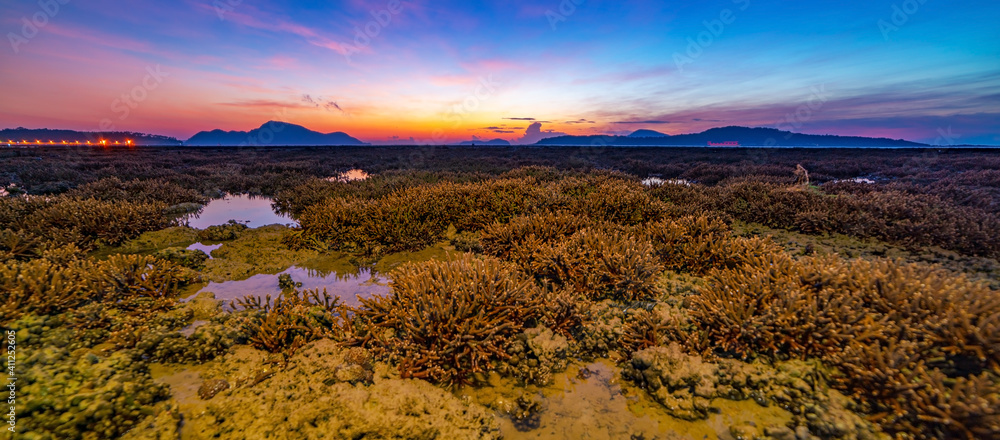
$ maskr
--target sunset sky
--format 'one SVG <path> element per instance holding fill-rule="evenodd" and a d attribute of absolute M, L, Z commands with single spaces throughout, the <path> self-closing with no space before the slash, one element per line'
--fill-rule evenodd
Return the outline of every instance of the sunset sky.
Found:
<path fill-rule="evenodd" d="M 512 1 L 359 1 L 191 0 L 159 1 L 91 0 L 0 0 L 0 29 L 6 37 L 0 50 L 0 128 L 112 129 L 170 135 L 183 140 L 204 129 L 250 130 L 269 120 L 282 120 L 323 132 L 342 131 L 372 143 L 437 143 L 499 138 L 526 143 L 557 134 L 627 133 L 643 127 L 675 135 L 728 125 L 775 127 L 804 133 L 879 136 L 942 144 L 1000 144 L 1000 4 L 994 0 L 851 0 L 798 2 L 759 0 L 655 1 L 590 0 Z"/>

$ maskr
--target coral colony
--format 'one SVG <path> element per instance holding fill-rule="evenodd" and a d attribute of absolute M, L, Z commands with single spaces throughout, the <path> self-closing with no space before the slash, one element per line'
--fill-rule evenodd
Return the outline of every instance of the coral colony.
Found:
<path fill-rule="evenodd" d="M 201 206 L 214 193 L 245 191 L 267 168 L 232 177 L 206 152 L 185 152 L 208 177 L 153 177 L 140 167 L 131 181 L 102 174 L 143 158 L 119 156 L 77 168 L 82 183 L 61 194 L 0 198 L 0 288 L 5 326 L 16 334 L 16 430 L 33 438 L 265 438 L 392 437 L 515 438 L 560 424 L 547 413 L 556 383 L 588 383 L 595 368 L 611 368 L 618 392 L 645 404 L 655 425 L 621 428 L 662 435 L 706 425 L 720 411 L 730 422 L 719 435 L 772 439 L 996 438 L 1000 421 L 1000 324 L 998 208 L 959 194 L 995 194 L 996 156 L 972 151 L 931 159 L 874 152 L 866 175 L 876 177 L 905 166 L 918 172 L 891 184 L 853 182 L 842 178 L 859 171 L 834 152 L 817 168 L 798 151 L 776 152 L 769 163 L 728 162 L 690 151 L 641 164 L 659 170 L 657 180 L 633 173 L 578 169 L 571 166 L 505 168 L 499 152 L 479 151 L 478 169 L 453 168 L 467 160 L 442 158 L 427 171 L 384 171 L 359 181 L 313 177 L 307 167 L 284 175 L 272 190 L 275 207 L 296 217 L 300 226 L 251 229 L 235 221 L 197 231 L 177 223 L 188 205 Z M 280 277 L 273 294 L 221 303 L 210 292 L 191 296 L 208 279 L 230 279 L 318 259 L 329 258 L 386 272 L 391 291 L 348 306 L 325 290 L 305 290 L 290 276 Z M 41 150 L 43 168 L 69 170 L 56 159 L 65 151 Z M 199 241 L 222 244 L 212 258 L 183 246 Z M 23 171 L 39 163 L 15 154 L 3 167 Z M 943 174 L 920 165 L 944 161 L 955 171 Z M 732 410 L 728 402 L 747 402 L 758 409 Z M 25 182 L 29 195 L 51 184 Z M 942 176 L 926 187 L 921 173 Z M 274 151 L 273 164 L 294 159 Z"/>

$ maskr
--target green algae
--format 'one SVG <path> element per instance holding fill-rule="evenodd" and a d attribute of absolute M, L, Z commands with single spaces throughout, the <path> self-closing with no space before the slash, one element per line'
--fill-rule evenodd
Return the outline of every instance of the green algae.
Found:
<path fill-rule="evenodd" d="M 486 409 L 462 400 L 426 382 L 399 378 L 388 365 L 374 365 L 371 385 L 343 380 L 342 369 L 355 365 L 348 351 L 329 340 L 320 340 L 307 346 L 289 360 L 285 368 L 277 369 L 268 354 L 248 347 L 240 347 L 210 364 L 184 369 L 157 369 L 157 381 L 170 387 L 174 393 L 177 417 L 149 417 L 138 426 L 137 438 L 168 438 L 183 418 L 184 422 L 179 432 L 181 439 L 339 439 L 343 438 L 486 439 L 499 438 L 499 432 L 493 417 Z M 206 401 L 197 396 L 197 390 L 205 380 L 224 380 L 232 386 Z"/>
<path fill-rule="evenodd" d="M 750 236 L 769 236 L 791 255 L 821 255 L 836 254 L 849 258 L 888 258 L 897 259 L 910 263 L 921 263 L 938 264 L 955 273 L 964 273 L 974 279 L 986 281 L 992 289 L 1000 289 L 1000 263 L 997 259 L 967 255 L 933 246 L 910 248 L 894 245 L 874 239 L 862 239 L 842 234 L 830 233 L 819 235 L 813 235 L 737 221 L 731 226 L 737 235 Z"/>
<path fill-rule="evenodd" d="M 199 241 L 196 230 L 188 227 L 178 226 L 145 233 L 134 239 L 128 241 L 118 247 L 104 248 L 92 253 L 93 257 L 101 258 L 117 254 L 137 254 L 148 255 L 168 248 L 175 247 L 185 248 Z"/>
<path fill-rule="evenodd" d="M 203 278 L 210 281 L 220 282 L 246 279 L 257 274 L 276 274 L 300 262 L 317 259 L 321 254 L 313 250 L 292 250 L 282 243 L 281 239 L 288 230 L 285 226 L 273 225 L 244 231 L 237 239 L 229 242 L 212 253 L 213 259 L 206 262 L 205 268 L 202 272 Z"/>
<path fill-rule="evenodd" d="M 792 420 L 791 414 L 777 406 L 763 407 L 753 402 L 721 400 L 716 405 L 719 412 L 705 421 L 686 421 L 672 417 L 656 402 L 651 400 L 644 390 L 620 380 L 621 370 L 615 363 L 605 359 L 590 363 L 573 363 L 563 372 L 554 375 L 549 386 L 523 386 L 513 379 L 492 375 L 485 385 L 477 388 L 468 387 L 455 391 L 458 395 L 496 411 L 501 432 L 505 439 L 617 439 L 626 438 L 673 439 L 732 438 L 729 433 L 731 427 L 753 423 L 760 427 L 762 435 L 765 426 L 783 426 Z"/>
<path fill-rule="evenodd" d="M 209 259 L 209 255 L 200 250 L 191 250 L 179 247 L 170 247 L 153 253 L 155 257 L 172 262 L 181 266 L 196 270 L 200 270 L 204 268 L 205 262 Z"/>
<path fill-rule="evenodd" d="M 421 262 L 433 260 L 446 261 L 452 261 L 459 257 L 464 253 L 456 251 L 454 247 L 448 241 L 444 241 L 416 252 L 401 252 L 387 255 L 379 259 L 374 265 L 375 272 L 384 273 L 389 273 L 395 268 L 407 263 L 414 262 Z"/>

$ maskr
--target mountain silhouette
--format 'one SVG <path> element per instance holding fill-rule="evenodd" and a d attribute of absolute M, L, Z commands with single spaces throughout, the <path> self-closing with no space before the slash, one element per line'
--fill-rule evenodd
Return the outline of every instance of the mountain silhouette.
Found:
<path fill-rule="evenodd" d="M 185 142 L 186 146 L 340 146 L 371 145 L 361 141 L 342 132 L 335 132 L 326 134 L 310 130 L 302 126 L 278 121 L 270 121 L 258 128 L 248 132 L 215 130 L 199 132 Z"/>
<path fill-rule="evenodd" d="M 464 141 L 455 145 L 464 146 L 511 146 L 510 142 L 506 140 L 497 138 L 499 139 L 488 140 L 488 141 L 482 140 Z"/>
<path fill-rule="evenodd" d="M 563 145 L 568 146 L 591 145 L 626 146 L 706 146 L 710 143 L 739 142 L 740 146 L 772 147 L 925 147 L 929 145 L 899 139 L 875 138 L 852 136 L 820 135 L 801 134 L 769 128 L 755 128 L 731 126 L 710 129 L 700 133 L 655 137 L 611 136 L 563 136 L 544 139 L 534 145 Z"/>
<path fill-rule="evenodd" d="M 652 130 L 644 129 L 640 129 L 627 136 L 633 138 L 645 138 L 662 137 L 666 137 L 669 135 Z"/>

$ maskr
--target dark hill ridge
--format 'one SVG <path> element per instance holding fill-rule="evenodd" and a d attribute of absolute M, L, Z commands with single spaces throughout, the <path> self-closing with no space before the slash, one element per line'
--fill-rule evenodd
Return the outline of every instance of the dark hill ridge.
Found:
<path fill-rule="evenodd" d="M 627 136 L 633 138 L 644 138 L 661 137 L 665 137 L 669 136 L 663 133 L 652 130 L 644 129 L 640 129 Z"/>
<path fill-rule="evenodd" d="M 487 140 L 479 140 L 467 141 L 461 142 L 455 145 L 464 146 L 511 146 L 510 142 L 506 140 L 497 138 L 499 139 Z"/>
<path fill-rule="evenodd" d="M 730 126 L 710 129 L 701 133 L 677 135 L 664 135 L 660 137 L 638 136 L 606 136 L 560 136 L 541 140 L 535 145 L 586 145 L 599 144 L 617 146 L 707 146 L 710 141 L 716 143 L 736 141 L 742 146 L 809 147 L 815 146 L 822 147 L 924 147 L 929 145 L 909 141 L 884 138 L 873 138 L 853 136 L 819 135 L 801 134 L 769 128 L 754 128 Z M 639 130 L 644 133 L 649 130 Z"/>
<path fill-rule="evenodd" d="M 52 141 L 58 144 L 64 141 L 70 143 L 79 142 L 84 145 L 89 141 L 95 144 L 102 140 L 106 140 L 111 144 L 118 142 L 124 145 L 129 139 L 136 145 L 176 146 L 182 144 L 179 140 L 172 137 L 133 132 L 116 131 L 112 132 L 84 132 L 71 130 L 49 129 L 30 129 L 22 127 L 0 130 L 0 141 L 5 144 L 9 140 L 16 142 L 25 141 L 31 142 L 40 141 L 44 143 Z"/>
<path fill-rule="evenodd" d="M 302 126 L 278 121 L 270 121 L 255 129 L 248 132 L 240 131 L 225 131 L 221 130 L 203 131 L 196 134 L 183 144 L 189 146 L 323 146 L 370 145 L 342 132 L 335 132 L 326 134 L 310 130 Z"/>

